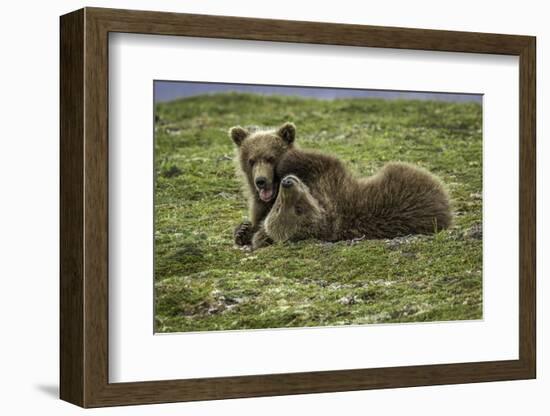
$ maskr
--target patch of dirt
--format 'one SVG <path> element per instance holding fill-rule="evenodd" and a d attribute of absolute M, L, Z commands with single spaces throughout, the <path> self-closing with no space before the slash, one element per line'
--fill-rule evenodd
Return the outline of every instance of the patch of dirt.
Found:
<path fill-rule="evenodd" d="M 408 235 L 406 236 L 398 237 L 391 239 L 385 240 L 386 247 L 391 250 L 398 250 L 404 246 L 416 241 L 428 238 L 427 236 L 419 235 Z M 413 254 L 415 253 L 410 253 Z"/>
<path fill-rule="evenodd" d="M 222 294 L 222 292 L 218 290 L 211 291 L 211 298 L 206 299 L 183 312 L 183 315 L 188 316 L 203 315 L 214 315 L 230 311 L 246 300 L 244 298 L 234 297 Z"/>
<path fill-rule="evenodd" d="M 171 259 L 178 261 L 182 261 L 188 259 L 189 257 L 202 258 L 204 257 L 204 251 L 195 245 L 191 244 L 184 244 L 183 246 L 173 252 L 170 256 Z"/>
<path fill-rule="evenodd" d="M 174 177 L 179 176 L 183 173 L 181 169 L 174 165 L 171 166 L 171 167 L 165 170 L 161 173 L 162 176 L 166 178 L 170 178 Z"/>

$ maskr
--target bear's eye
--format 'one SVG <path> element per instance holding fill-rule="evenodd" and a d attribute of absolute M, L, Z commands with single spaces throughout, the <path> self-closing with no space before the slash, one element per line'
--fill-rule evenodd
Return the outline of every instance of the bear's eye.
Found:
<path fill-rule="evenodd" d="M 272 164 L 273 164 L 275 159 L 273 158 L 275 157 L 267 157 L 266 160 L 267 163 Z"/>
<path fill-rule="evenodd" d="M 253 166 L 255 164 L 255 160 L 253 159 L 249 159 L 248 162 L 250 166 Z"/>
<path fill-rule="evenodd" d="M 295 210 L 296 215 L 300 216 L 304 214 L 304 209 L 302 208 L 303 207 L 297 206 L 296 205 Z"/>

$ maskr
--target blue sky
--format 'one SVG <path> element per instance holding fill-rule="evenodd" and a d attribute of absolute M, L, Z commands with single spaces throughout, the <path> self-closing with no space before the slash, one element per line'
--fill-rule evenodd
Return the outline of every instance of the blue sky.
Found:
<path fill-rule="evenodd" d="M 407 99 L 436 100 L 456 102 L 482 102 L 482 94 L 443 93 L 377 90 L 306 87 L 280 86 L 260 85 L 192 82 L 176 81 L 154 81 L 154 92 L 155 102 L 164 102 L 198 95 L 232 91 L 271 95 L 287 95 L 307 97 L 321 99 L 350 98 L 362 98 Z"/>

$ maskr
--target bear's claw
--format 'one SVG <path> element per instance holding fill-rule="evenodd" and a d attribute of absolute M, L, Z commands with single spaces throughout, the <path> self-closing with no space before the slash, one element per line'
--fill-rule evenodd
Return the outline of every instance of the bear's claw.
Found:
<path fill-rule="evenodd" d="M 252 222 L 246 221 L 236 227 L 234 233 L 235 245 L 241 246 L 250 245 L 252 241 L 253 233 L 252 226 Z"/>
<path fill-rule="evenodd" d="M 300 181 L 296 176 L 292 175 L 288 175 L 284 177 L 281 182 L 281 186 L 284 188 L 289 188 L 299 183 Z"/>
<path fill-rule="evenodd" d="M 292 186 L 293 184 L 293 180 L 292 182 L 291 178 L 285 178 L 281 183 L 281 184 L 284 188 L 288 188 Z"/>
<path fill-rule="evenodd" d="M 263 228 L 261 228 L 253 235 L 252 242 L 252 250 L 256 250 L 263 247 L 273 244 L 273 240 L 268 236 Z"/>

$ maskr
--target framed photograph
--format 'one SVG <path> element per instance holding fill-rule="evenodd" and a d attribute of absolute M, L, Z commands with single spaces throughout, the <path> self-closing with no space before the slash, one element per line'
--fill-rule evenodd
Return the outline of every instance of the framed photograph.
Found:
<path fill-rule="evenodd" d="M 526 379 L 536 377 L 535 288 L 535 37 L 91 8 L 61 16 L 61 145 L 60 398 L 83 407 L 92 407 Z"/>

